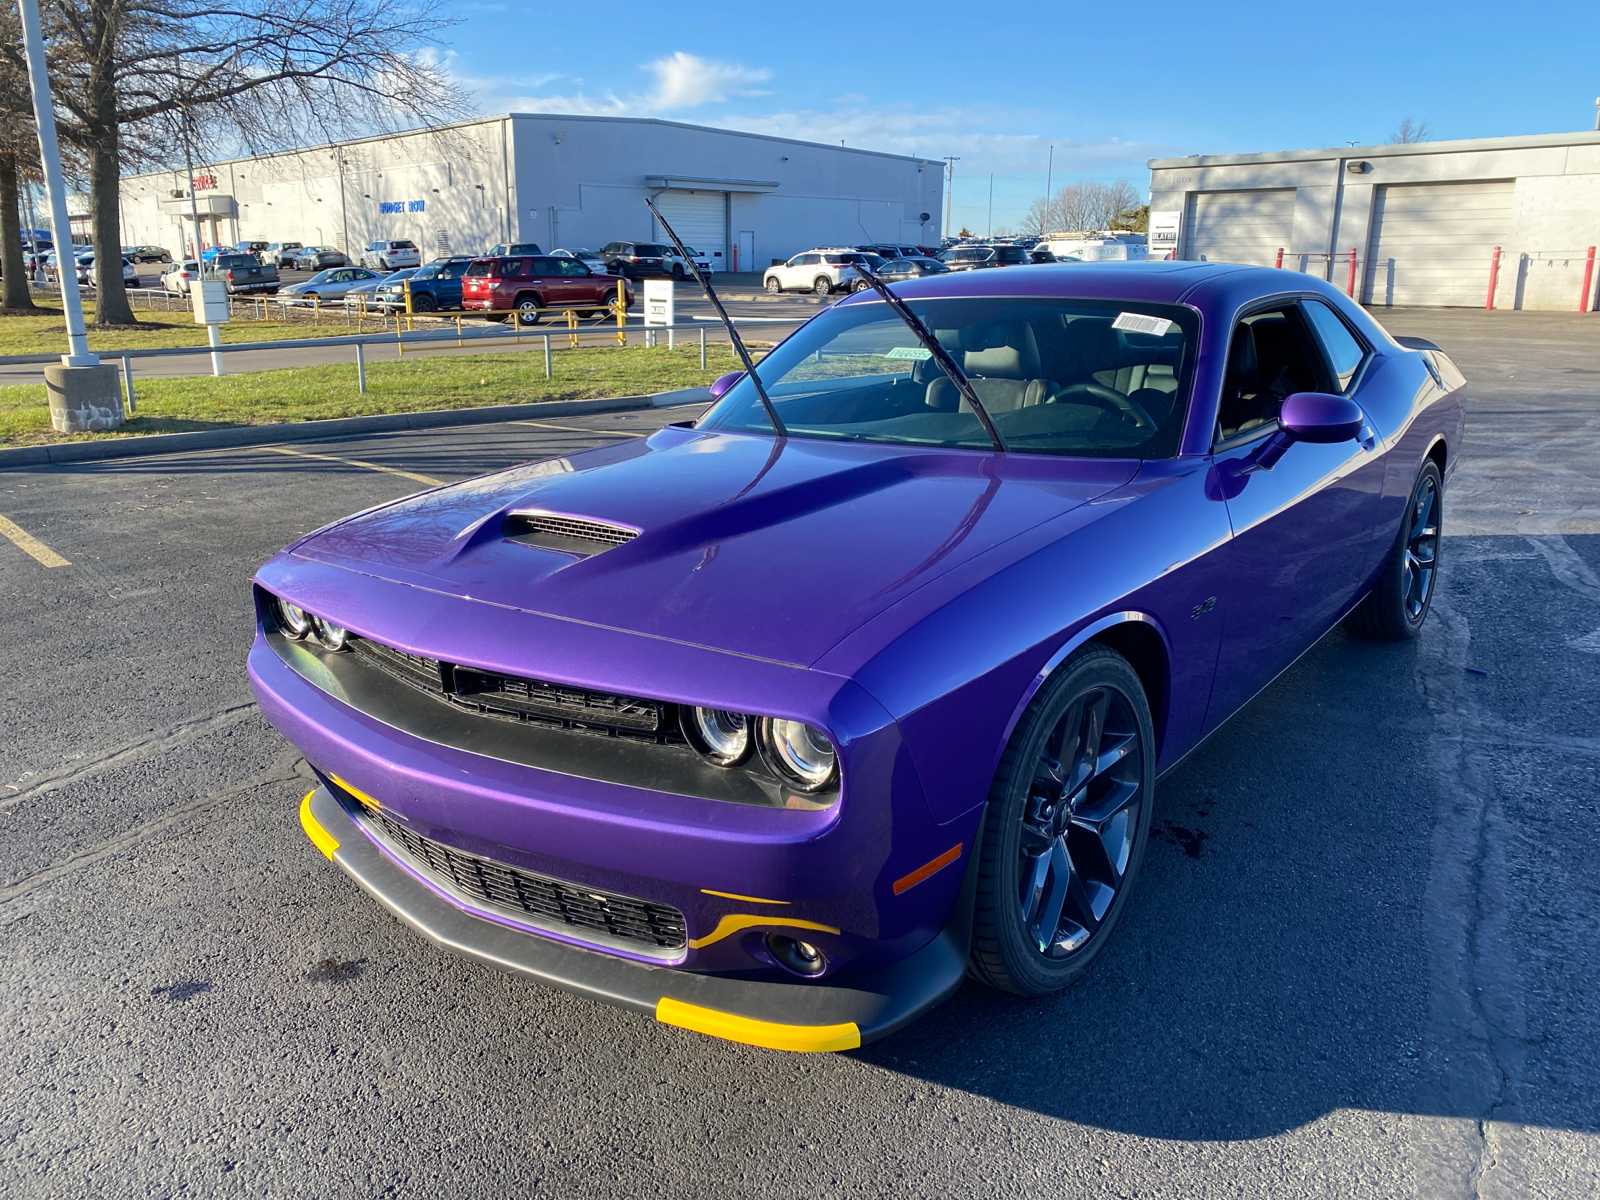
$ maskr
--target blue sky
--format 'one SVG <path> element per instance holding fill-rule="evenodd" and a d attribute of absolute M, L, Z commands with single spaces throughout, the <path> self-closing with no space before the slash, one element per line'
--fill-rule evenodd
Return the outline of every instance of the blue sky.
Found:
<path fill-rule="evenodd" d="M 1126 178 L 1145 191 L 1150 157 L 1382 142 L 1407 115 L 1428 122 L 1433 140 L 1591 129 L 1600 88 L 1600 4 L 1555 0 L 1536 9 L 1480 3 L 1146 3 L 1121 7 L 1021 2 L 990 8 L 968 2 L 741 4 L 552 3 L 458 3 L 461 23 L 447 34 L 447 65 L 483 112 L 544 111 L 653 116 L 937 158 L 959 154 L 953 196 L 956 222 L 986 233 L 991 173 L 995 173 L 993 225 L 1013 223 L 1045 188 L 1048 147 L 1054 144 L 1055 181 Z"/>

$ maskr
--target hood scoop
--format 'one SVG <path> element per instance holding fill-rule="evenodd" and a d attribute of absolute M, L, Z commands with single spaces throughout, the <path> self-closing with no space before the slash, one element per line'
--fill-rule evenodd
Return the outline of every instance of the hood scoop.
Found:
<path fill-rule="evenodd" d="M 528 509 L 509 512 L 505 517 L 502 526 L 503 536 L 508 540 L 583 558 L 589 557 L 632 541 L 641 533 L 638 529 L 581 516 Z"/>

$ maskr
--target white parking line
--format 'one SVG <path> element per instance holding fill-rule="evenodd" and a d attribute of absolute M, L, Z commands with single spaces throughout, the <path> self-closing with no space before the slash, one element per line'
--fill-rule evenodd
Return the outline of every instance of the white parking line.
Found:
<path fill-rule="evenodd" d="M 261 449 L 297 457 L 329 461 L 379 472 L 392 474 L 430 486 L 443 486 L 447 481 L 424 475 L 405 471 L 362 460 L 357 460 L 275 446 L 268 446 Z"/>

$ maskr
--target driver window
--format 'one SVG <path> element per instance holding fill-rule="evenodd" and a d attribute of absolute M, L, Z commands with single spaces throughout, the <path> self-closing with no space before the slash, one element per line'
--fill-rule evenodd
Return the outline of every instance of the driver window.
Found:
<path fill-rule="evenodd" d="M 1220 442 L 1275 424 L 1282 401 L 1293 392 L 1317 390 L 1319 386 L 1313 347 L 1297 305 L 1288 305 L 1282 308 L 1251 314 L 1236 325 L 1230 343 L 1228 362 L 1218 409 L 1216 440 Z"/>

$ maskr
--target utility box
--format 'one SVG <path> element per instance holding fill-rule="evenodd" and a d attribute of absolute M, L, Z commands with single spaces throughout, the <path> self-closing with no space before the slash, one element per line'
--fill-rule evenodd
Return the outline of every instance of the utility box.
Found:
<path fill-rule="evenodd" d="M 201 279 L 190 282 L 190 291 L 193 298 L 193 307 L 196 324 L 217 325 L 230 322 L 229 301 L 226 283 L 222 281 Z"/>
<path fill-rule="evenodd" d="M 673 279 L 649 279 L 644 281 L 644 325 L 649 326 L 670 326 L 675 324 L 675 287 Z"/>

